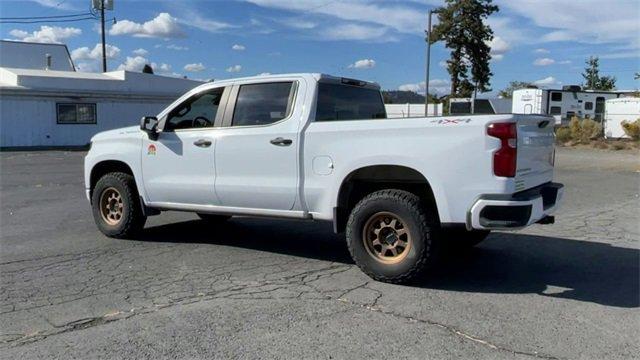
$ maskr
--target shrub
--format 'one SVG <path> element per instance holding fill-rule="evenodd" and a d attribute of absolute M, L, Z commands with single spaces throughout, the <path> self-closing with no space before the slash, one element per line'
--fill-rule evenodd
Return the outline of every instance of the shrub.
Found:
<path fill-rule="evenodd" d="M 556 130 L 556 141 L 561 144 L 567 143 L 568 142 L 572 139 L 571 135 L 571 131 L 570 128 L 566 127 L 561 127 Z"/>
<path fill-rule="evenodd" d="M 569 124 L 569 130 L 571 138 L 576 141 L 584 143 L 587 143 L 591 140 L 596 139 L 602 136 L 602 129 L 601 125 L 597 122 L 590 119 L 581 119 L 577 117 L 573 117 Z"/>
<path fill-rule="evenodd" d="M 636 141 L 640 140 L 640 119 L 638 119 L 634 122 L 622 121 L 621 124 L 626 135 Z"/>

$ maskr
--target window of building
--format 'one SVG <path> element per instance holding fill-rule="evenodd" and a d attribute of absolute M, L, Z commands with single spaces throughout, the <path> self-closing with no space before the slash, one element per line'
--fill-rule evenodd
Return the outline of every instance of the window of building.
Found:
<path fill-rule="evenodd" d="M 593 102 L 586 102 L 584 106 L 585 110 L 593 110 Z"/>
<path fill-rule="evenodd" d="M 550 115 L 560 115 L 561 113 L 561 107 L 557 106 L 551 106 L 550 109 Z"/>
<path fill-rule="evenodd" d="M 224 89 L 225 88 L 216 88 L 198 93 L 186 100 L 171 111 L 164 126 L 164 130 L 172 130 L 213 127 Z"/>
<path fill-rule="evenodd" d="M 571 111 L 568 111 L 566 114 L 566 118 L 569 119 L 574 118 L 572 117 L 576 116 L 575 112 Z"/>
<path fill-rule="evenodd" d="M 287 117 L 292 109 L 294 90 L 293 82 L 279 82 L 275 83 L 249 84 L 240 86 L 237 97 L 232 122 L 232 126 L 252 126 L 267 125 L 281 120 Z"/>
<path fill-rule="evenodd" d="M 355 120 L 381 119 L 386 118 L 386 112 L 380 91 L 374 89 L 348 85 L 322 82 L 318 84 L 318 94 L 316 114 L 316 121 Z"/>
<path fill-rule="evenodd" d="M 552 92 L 551 95 L 551 100 L 554 101 L 562 101 L 562 93 L 560 92 Z"/>
<path fill-rule="evenodd" d="M 57 124 L 97 124 L 96 111 L 96 103 L 57 103 Z"/>

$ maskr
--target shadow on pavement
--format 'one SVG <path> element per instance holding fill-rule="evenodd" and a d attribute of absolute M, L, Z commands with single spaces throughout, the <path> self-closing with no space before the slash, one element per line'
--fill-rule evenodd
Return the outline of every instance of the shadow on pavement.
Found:
<path fill-rule="evenodd" d="M 544 296 L 576 300 L 610 306 L 630 308 L 640 306 L 640 251 L 602 243 L 513 233 L 495 233 L 475 248 L 446 254 L 440 265 L 428 276 L 412 285 L 418 287 L 465 292 L 496 293 L 534 293 Z M 206 243 L 214 245 L 221 245 L 349 264 L 353 264 L 342 236 L 334 234 L 329 223 L 239 218 L 235 218 L 227 223 L 220 225 L 209 224 L 204 221 L 196 220 L 147 228 L 138 240 L 142 241 L 184 243 Z"/>

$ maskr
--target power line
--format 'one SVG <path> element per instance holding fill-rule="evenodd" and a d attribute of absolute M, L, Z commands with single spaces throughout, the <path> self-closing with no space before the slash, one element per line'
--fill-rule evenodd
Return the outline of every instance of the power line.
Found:
<path fill-rule="evenodd" d="M 68 18 L 84 16 L 93 15 L 92 13 L 80 13 L 78 14 L 60 15 L 44 16 L 22 17 L 0 17 L 0 20 L 4 21 L 5 20 L 26 20 L 47 19 L 51 19 Z"/>
<path fill-rule="evenodd" d="M 57 20 L 42 20 L 14 21 L 9 20 L 11 21 L 0 20 L 0 24 L 23 24 L 44 23 L 59 23 L 74 22 L 88 20 L 98 20 L 94 17 L 86 17 L 84 18 L 73 19 Z"/>

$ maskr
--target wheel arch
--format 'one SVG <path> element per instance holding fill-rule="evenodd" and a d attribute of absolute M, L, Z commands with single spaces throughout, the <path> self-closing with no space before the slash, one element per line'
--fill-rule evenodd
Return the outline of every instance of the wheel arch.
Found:
<path fill-rule="evenodd" d="M 90 197 L 91 197 L 96 184 L 101 177 L 108 173 L 115 172 L 119 172 L 126 173 L 135 177 L 135 175 L 131 168 L 126 162 L 119 160 L 104 160 L 97 163 L 91 168 L 90 177 Z"/>
<path fill-rule="evenodd" d="M 409 166 L 401 165 L 380 164 L 378 165 L 369 165 L 360 167 L 350 172 L 343 180 L 339 188 L 333 219 L 334 231 L 340 233 L 344 231 L 351 210 L 355 204 L 367 195 L 375 191 L 390 188 L 405 190 L 415 194 L 420 197 L 423 204 L 435 212 L 435 218 L 439 219 L 437 204 L 431 184 L 421 172 Z"/>

